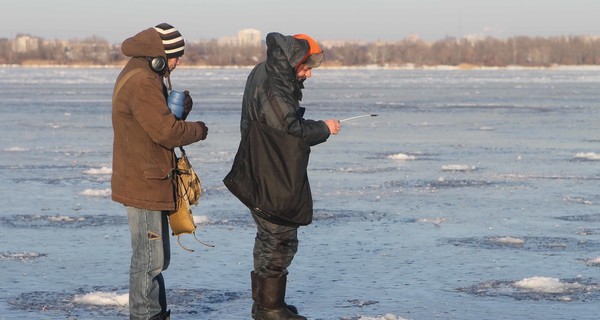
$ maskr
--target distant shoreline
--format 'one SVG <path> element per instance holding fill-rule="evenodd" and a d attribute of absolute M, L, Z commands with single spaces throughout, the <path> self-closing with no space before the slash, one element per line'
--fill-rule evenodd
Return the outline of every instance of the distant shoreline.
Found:
<path fill-rule="evenodd" d="M 600 65 L 562 65 L 540 66 L 522 66 L 518 65 L 500 66 L 485 66 L 467 65 L 465 64 L 456 66 L 448 65 L 426 66 L 409 65 L 399 66 L 383 66 L 373 65 L 351 66 L 322 66 L 318 69 L 333 70 L 600 70 Z M 82 69 L 86 68 L 93 69 L 121 69 L 125 64 L 106 65 L 84 64 L 27 64 L 23 65 L 19 64 L 0 64 L 0 68 L 48 68 Z M 222 66 L 196 65 L 188 66 L 180 65 L 178 69 L 250 69 L 255 66 Z"/>

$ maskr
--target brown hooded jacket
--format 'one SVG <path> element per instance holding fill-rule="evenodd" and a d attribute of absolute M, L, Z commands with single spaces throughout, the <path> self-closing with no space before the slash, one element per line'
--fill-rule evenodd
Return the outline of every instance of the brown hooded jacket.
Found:
<path fill-rule="evenodd" d="M 113 98 L 112 113 L 112 121 L 114 133 L 112 187 L 112 199 L 128 206 L 152 210 L 175 210 L 175 184 L 171 173 L 175 165 L 174 148 L 199 141 L 203 134 L 203 127 L 197 123 L 177 120 L 168 108 L 166 100 L 166 89 L 161 76 L 151 70 L 145 57 L 166 57 L 160 36 L 154 28 L 149 28 L 124 41 L 121 49 L 123 53 L 131 58 L 118 76 L 116 83 L 132 70 L 140 69 L 131 76 Z"/>

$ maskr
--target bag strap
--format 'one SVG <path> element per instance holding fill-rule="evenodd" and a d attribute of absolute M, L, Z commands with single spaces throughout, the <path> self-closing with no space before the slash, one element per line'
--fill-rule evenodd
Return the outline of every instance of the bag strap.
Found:
<path fill-rule="evenodd" d="M 212 244 L 202 241 L 198 239 L 195 231 L 192 233 L 196 241 L 201 244 L 208 247 L 214 248 L 216 246 Z M 185 250 L 189 252 L 195 252 L 195 250 L 191 249 L 188 248 L 181 244 L 180 239 L 181 235 L 180 235 L 178 236 L 177 237 L 177 241 L 180 247 Z"/>
<path fill-rule="evenodd" d="M 114 102 L 116 97 L 124 85 L 132 76 L 143 71 L 143 69 L 139 68 L 137 68 L 130 71 L 123 76 L 118 82 L 115 86 L 115 88 L 112 97 L 112 101 L 114 105 Z"/>
<path fill-rule="evenodd" d="M 189 163 L 188 159 L 187 161 L 187 156 L 185 151 L 182 146 L 179 146 L 180 154 L 181 152 L 180 156 L 176 156 L 178 155 L 174 152 L 176 162 L 177 161 L 182 158 L 183 158 Z"/>

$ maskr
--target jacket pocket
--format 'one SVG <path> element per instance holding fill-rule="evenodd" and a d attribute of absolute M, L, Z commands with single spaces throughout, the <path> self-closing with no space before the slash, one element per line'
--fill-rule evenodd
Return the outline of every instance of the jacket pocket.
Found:
<path fill-rule="evenodd" d="M 149 168 L 144 170 L 144 174 L 146 179 L 153 179 L 164 180 L 171 179 L 173 174 L 173 169 L 167 169 L 167 170 L 160 168 Z"/>

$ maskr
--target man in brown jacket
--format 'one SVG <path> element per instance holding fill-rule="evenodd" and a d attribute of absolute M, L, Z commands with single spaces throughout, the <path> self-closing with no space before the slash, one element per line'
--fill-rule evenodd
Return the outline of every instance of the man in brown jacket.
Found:
<path fill-rule="evenodd" d="M 174 148 L 190 144 L 206 138 L 208 130 L 203 122 L 184 122 L 192 107 L 192 100 L 187 91 L 184 115 L 182 120 L 176 118 L 167 105 L 167 98 L 170 87 L 170 74 L 175 68 L 184 52 L 184 41 L 178 30 L 168 24 L 164 23 L 140 32 L 122 43 L 121 51 L 130 59 L 117 78 L 113 95 L 112 118 L 114 134 L 112 188 L 112 200 L 126 205 L 133 249 L 130 270 L 129 299 L 130 319 L 169 319 L 162 271 L 167 269 L 170 258 L 169 229 L 167 218 L 169 211 L 176 210 L 175 183 L 171 171 L 176 167 Z M 168 87 L 163 83 L 166 78 Z"/>

